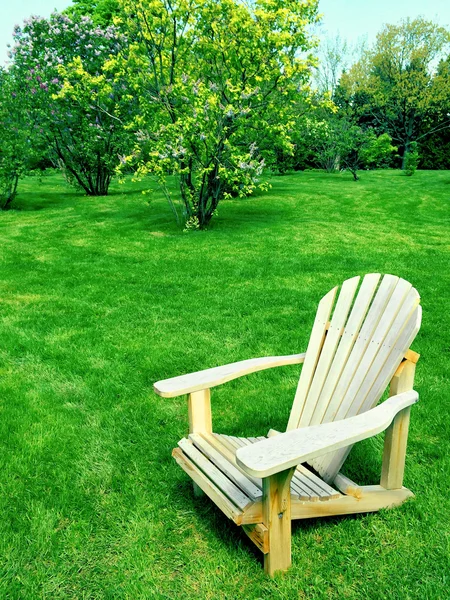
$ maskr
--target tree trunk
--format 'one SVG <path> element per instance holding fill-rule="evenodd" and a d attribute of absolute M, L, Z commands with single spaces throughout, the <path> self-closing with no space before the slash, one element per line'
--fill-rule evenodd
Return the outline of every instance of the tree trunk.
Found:
<path fill-rule="evenodd" d="M 410 142 L 411 140 L 408 139 L 405 144 L 405 145 L 402 158 L 402 164 L 401 169 L 404 170 L 406 165 L 406 159 L 409 152 Z"/>
<path fill-rule="evenodd" d="M 402 170 L 404 170 L 406 165 L 406 158 L 408 153 L 410 149 L 410 145 L 413 140 L 413 136 L 414 116 L 410 115 L 408 119 L 404 149 L 402 160 Z"/>
<path fill-rule="evenodd" d="M 19 175 L 15 174 L 12 179 L 10 187 L 5 194 L 4 198 L 0 207 L 1 210 L 9 210 L 10 207 L 17 194 L 17 191 L 19 179 Z"/>

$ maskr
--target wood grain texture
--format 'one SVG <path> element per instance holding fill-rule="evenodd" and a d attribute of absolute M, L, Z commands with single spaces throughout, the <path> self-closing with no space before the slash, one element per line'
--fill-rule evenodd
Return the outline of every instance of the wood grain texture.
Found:
<path fill-rule="evenodd" d="M 352 332 L 356 338 L 344 367 L 340 376 L 321 422 L 329 422 L 333 421 L 343 399 L 350 385 L 376 329 L 382 312 L 385 308 L 394 290 L 399 278 L 391 275 L 385 275 L 382 280 L 362 325 L 359 331 Z"/>
<path fill-rule="evenodd" d="M 290 482 L 295 469 L 288 469 L 263 479 L 263 522 L 268 531 L 268 551 L 264 556 L 264 569 L 267 574 L 272 576 L 278 571 L 285 571 L 291 566 L 291 505 Z"/>
<path fill-rule="evenodd" d="M 377 376 L 364 400 L 363 404 L 359 409 L 357 403 L 353 406 L 349 415 L 350 417 L 357 409 L 360 413 L 366 411 L 375 405 L 381 395 L 394 375 L 396 370 L 396 366 L 401 360 L 406 348 L 411 344 L 417 333 L 420 327 L 421 321 L 421 307 L 417 306 L 413 314 L 401 332 L 400 336 L 391 349 L 389 360 L 386 360 Z M 323 468 L 320 472 L 322 477 L 328 482 L 332 481 L 334 477 L 343 465 L 346 458 L 351 449 L 351 445 L 345 449 L 335 452 L 328 462 L 322 461 Z"/>
<path fill-rule="evenodd" d="M 242 527 L 244 531 L 247 535 L 260 550 L 266 555 L 269 551 L 269 531 L 266 526 L 261 523 L 258 523 L 254 525 L 243 525 Z"/>
<path fill-rule="evenodd" d="M 344 282 L 341 289 L 326 336 L 309 390 L 308 390 L 306 402 L 297 427 L 305 427 L 311 425 L 311 419 L 317 405 L 318 399 L 331 366 L 346 323 L 347 318 L 359 281 L 360 277 L 355 277 Z"/>
<path fill-rule="evenodd" d="M 262 497 L 262 492 L 261 488 L 256 486 L 247 476 L 230 461 L 226 458 L 212 445 L 202 436 L 198 434 L 191 434 L 189 438 L 194 444 L 215 466 L 247 495 L 251 500 L 256 500 Z"/>
<path fill-rule="evenodd" d="M 380 484 L 387 489 L 397 489 L 402 488 L 405 465 L 407 443 L 410 414 L 410 406 L 399 413 L 388 428 L 385 435 L 381 479 Z M 390 388 L 390 394 L 394 395 L 413 389 L 416 364 L 406 359 L 402 364 L 402 368 L 397 376 L 393 377 Z"/>
<path fill-rule="evenodd" d="M 190 393 L 188 399 L 188 409 L 189 431 L 191 433 L 210 433 L 212 430 L 212 419 L 210 395 L 210 390 L 208 389 Z"/>
<path fill-rule="evenodd" d="M 329 319 L 338 287 L 335 287 L 323 297 L 319 303 L 315 319 L 307 349 L 302 370 L 291 411 L 287 428 L 288 431 L 297 428 L 304 408 L 306 403 L 307 396 L 320 354 L 324 340 L 326 331 L 329 325 Z"/>
<path fill-rule="evenodd" d="M 262 494 L 262 479 L 253 477 L 244 471 L 236 462 L 235 452 L 238 448 L 248 446 L 250 442 L 260 441 L 267 438 L 234 438 L 230 443 L 230 436 L 215 434 L 195 434 L 189 436 L 195 445 L 201 449 L 212 462 L 249 496 L 257 500 Z M 301 464 L 296 470 L 291 481 L 291 494 L 295 497 L 308 501 L 327 501 L 339 496 L 338 492 Z M 217 456 L 214 461 L 213 454 L 206 445 L 202 445 L 201 439 L 205 440 L 211 447 L 221 455 L 226 462 L 222 462 Z M 233 466 L 246 479 L 253 484 L 253 492 L 248 484 L 241 479 L 239 483 L 239 475 L 233 472 Z M 240 440 L 239 446 L 236 440 Z"/>
<path fill-rule="evenodd" d="M 333 483 L 342 494 L 352 496 L 359 499 L 362 495 L 362 491 L 361 486 L 359 486 L 354 482 L 346 476 L 339 472 L 334 479 Z"/>
<path fill-rule="evenodd" d="M 254 358 L 204 370 L 156 382 L 153 387 L 155 392 L 159 395 L 166 398 L 170 398 L 214 387 L 243 376 L 266 369 L 282 366 L 300 364 L 304 361 L 305 353 L 286 356 L 266 357 Z"/>
<path fill-rule="evenodd" d="M 251 499 L 231 481 L 218 469 L 198 450 L 194 446 L 188 439 L 183 439 L 178 442 L 178 445 L 186 456 L 198 467 L 212 483 L 218 489 L 238 508 L 242 511 L 251 503 Z"/>
<path fill-rule="evenodd" d="M 292 519 L 303 519 L 369 512 L 373 512 L 385 508 L 390 508 L 401 505 L 406 500 L 415 496 L 410 490 L 403 488 L 396 490 L 387 490 L 381 486 L 373 485 L 375 486 L 360 486 L 361 494 L 359 498 L 352 496 L 342 496 L 329 502 L 317 503 L 306 503 L 293 500 L 291 504 L 291 513 Z"/>
<path fill-rule="evenodd" d="M 231 502 L 227 496 L 221 492 L 201 470 L 184 454 L 180 448 L 176 448 L 172 451 L 172 455 L 178 464 L 189 476 L 194 482 L 216 505 L 227 517 L 239 525 L 243 522 L 243 511 L 238 508 L 235 504 Z M 261 521 L 261 514 L 259 519 Z"/>
<path fill-rule="evenodd" d="M 340 342 L 335 355 L 329 372 L 319 397 L 315 405 L 312 417 L 309 425 L 314 425 L 323 422 L 323 418 L 333 396 L 334 391 L 347 362 L 349 356 L 357 337 L 380 278 L 380 274 L 368 274 L 364 278 L 349 317 L 342 334 L 342 338 Z"/>
<path fill-rule="evenodd" d="M 414 391 L 410 391 L 390 398 L 379 406 L 363 414 L 344 420 L 332 423 L 327 423 L 302 429 L 293 430 L 237 450 L 236 457 L 237 463 L 249 474 L 258 477 L 266 477 L 304 462 L 321 455 L 349 445 L 377 434 L 387 428 L 396 414 L 401 410 L 413 404 L 418 401 L 418 394 Z"/>

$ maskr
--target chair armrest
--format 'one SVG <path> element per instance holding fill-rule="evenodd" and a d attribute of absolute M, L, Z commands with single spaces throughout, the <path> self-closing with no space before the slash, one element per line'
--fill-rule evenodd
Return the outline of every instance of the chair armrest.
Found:
<path fill-rule="evenodd" d="M 169 398 L 197 391 L 211 388 L 248 374 L 270 368 L 288 365 L 299 364 L 304 363 L 305 353 L 286 356 L 254 358 L 196 372 L 156 382 L 154 385 L 154 391 L 159 395 L 163 397 Z"/>
<path fill-rule="evenodd" d="M 419 397 L 416 391 L 412 390 L 389 398 L 380 405 L 360 415 L 334 422 L 293 430 L 238 449 L 236 453 L 237 464 L 253 477 L 266 477 L 285 470 L 324 454 L 350 445 L 356 442 L 375 435 L 387 428 L 399 411 L 417 402 Z"/>

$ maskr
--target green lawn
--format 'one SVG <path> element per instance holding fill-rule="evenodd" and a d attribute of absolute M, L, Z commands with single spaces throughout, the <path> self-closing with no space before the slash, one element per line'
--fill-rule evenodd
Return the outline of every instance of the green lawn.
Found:
<path fill-rule="evenodd" d="M 71 191 L 57 175 L 24 181 L 14 210 L 0 215 L 1 260 L 0 417 L 0 598 L 167 599 L 276 599 L 369 598 L 378 599 L 447 599 L 449 576 L 449 438 L 450 172 L 419 172 L 410 179 L 394 171 L 362 173 L 361 181 L 353 182 L 349 174 L 331 175 L 309 172 L 273 178 L 271 192 L 244 200 L 223 202 L 209 231 L 182 235 L 161 195 L 141 196 L 145 183 L 115 185 L 109 198 L 89 198 Z M 171 458 L 171 450 L 187 430 L 186 398 L 160 399 L 151 391 L 154 380 L 251 357 L 304 352 L 318 300 L 334 285 L 353 275 L 374 272 L 398 274 L 412 282 L 422 295 L 423 324 L 413 348 L 421 354 L 416 380 L 421 399 L 412 412 L 405 484 L 417 497 L 396 510 L 365 515 L 296 522 L 293 529 L 293 568 L 272 581 L 263 574 L 261 557 L 246 536 L 206 499 L 195 499 L 187 477 Z M 213 391 L 213 416 L 216 430 L 235 435 L 258 435 L 285 427 L 300 368 L 287 366 L 232 382 Z M 356 445 L 345 470 L 360 483 L 378 483 L 383 437 Z"/>

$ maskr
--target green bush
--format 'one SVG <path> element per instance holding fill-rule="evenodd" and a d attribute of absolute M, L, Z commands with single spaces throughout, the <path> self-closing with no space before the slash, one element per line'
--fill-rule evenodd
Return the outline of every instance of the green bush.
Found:
<path fill-rule="evenodd" d="M 406 176 L 413 176 L 417 168 L 419 160 L 419 155 L 417 142 L 410 142 L 405 159 L 405 163 L 404 170 Z"/>

